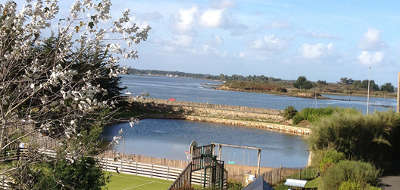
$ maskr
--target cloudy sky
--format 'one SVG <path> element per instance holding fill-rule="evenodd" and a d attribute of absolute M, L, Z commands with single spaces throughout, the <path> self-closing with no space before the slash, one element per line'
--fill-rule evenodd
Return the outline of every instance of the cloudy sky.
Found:
<path fill-rule="evenodd" d="M 142 69 L 177 70 L 186 72 L 220 74 L 264 75 L 288 79 L 295 79 L 300 75 L 304 75 L 313 80 L 338 81 L 340 77 L 350 77 L 354 79 L 366 79 L 369 75 L 379 83 L 389 82 L 396 83 L 397 74 L 400 70 L 400 0 L 387 0 L 383 1 L 375 0 L 326 0 L 320 1 L 302 0 L 123 0 L 113 0 L 113 16 L 118 17 L 121 11 L 127 8 L 131 9 L 137 22 L 149 24 L 152 28 L 148 40 L 139 47 L 140 59 L 122 64 L 132 67 Z M 371 72 L 367 74 L 370 66 Z"/>

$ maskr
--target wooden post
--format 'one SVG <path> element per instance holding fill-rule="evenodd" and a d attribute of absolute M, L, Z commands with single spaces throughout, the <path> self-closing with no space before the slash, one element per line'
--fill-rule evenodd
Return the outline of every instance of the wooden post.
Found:
<path fill-rule="evenodd" d="M 260 175 L 260 171 L 261 157 L 261 149 L 258 149 L 258 168 L 257 177 L 261 176 Z"/>
<path fill-rule="evenodd" d="M 400 113 L 400 71 L 398 74 L 398 78 L 397 93 L 397 107 L 396 112 L 399 113 Z"/>
<path fill-rule="evenodd" d="M 221 156 L 222 152 L 222 148 L 221 144 L 218 144 L 218 160 L 221 160 L 222 158 L 222 154 Z"/>

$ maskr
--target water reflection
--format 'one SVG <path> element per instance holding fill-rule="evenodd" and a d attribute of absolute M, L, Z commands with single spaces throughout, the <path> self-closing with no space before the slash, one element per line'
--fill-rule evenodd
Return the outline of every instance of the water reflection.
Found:
<path fill-rule="evenodd" d="M 318 100 L 303 98 L 291 97 L 257 93 L 237 92 L 217 90 L 205 87 L 205 83 L 218 84 L 220 83 L 216 81 L 203 80 L 190 78 L 176 78 L 152 76 L 144 76 L 126 75 L 122 77 L 122 85 L 128 87 L 128 91 L 132 92 L 135 95 L 139 95 L 147 92 L 151 97 L 165 99 L 172 98 L 176 98 L 177 100 L 217 104 L 233 105 L 265 108 L 278 109 L 283 109 L 290 105 L 299 110 L 308 107 L 321 107 L 334 106 L 354 108 L 365 113 L 366 111 L 366 98 L 353 96 L 352 97 L 344 96 L 326 95 L 326 96 L 337 99 L 349 99 L 352 101 L 328 100 Z M 371 104 L 370 110 L 375 111 L 383 111 L 394 108 L 396 104 L 395 99 L 389 98 L 376 98 L 372 97 L 370 100 Z"/>

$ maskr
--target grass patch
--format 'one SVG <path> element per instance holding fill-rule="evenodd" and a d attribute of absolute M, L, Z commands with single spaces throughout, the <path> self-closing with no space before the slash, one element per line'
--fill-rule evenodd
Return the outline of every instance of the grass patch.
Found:
<path fill-rule="evenodd" d="M 320 177 L 317 178 L 307 182 L 305 186 L 305 188 L 318 188 L 319 180 L 320 182 Z"/>
<path fill-rule="evenodd" d="M 111 176 L 109 183 L 105 186 L 110 190 L 155 190 L 168 189 L 174 181 L 170 181 L 153 178 L 143 177 L 134 175 L 124 174 L 119 174 L 112 172 L 110 172 Z"/>
<path fill-rule="evenodd" d="M 362 114 L 360 112 L 354 109 L 349 108 L 331 107 L 326 107 L 324 108 L 305 108 L 299 112 L 297 112 L 293 118 L 293 123 L 297 125 L 298 124 L 302 121 L 307 121 L 311 123 L 318 122 L 321 118 L 333 115 L 335 113 L 340 113 L 350 115 Z"/>

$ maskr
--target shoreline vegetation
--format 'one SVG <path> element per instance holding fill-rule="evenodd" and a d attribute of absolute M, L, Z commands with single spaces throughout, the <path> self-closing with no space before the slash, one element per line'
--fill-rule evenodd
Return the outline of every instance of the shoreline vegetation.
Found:
<path fill-rule="evenodd" d="M 239 75 L 231 75 L 231 76 L 222 74 L 218 75 L 188 73 L 175 71 L 143 70 L 128 68 L 128 74 L 139 75 L 159 76 L 176 77 L 185 77 L 210 80 L 223 82 L 219 85 L 212 85 L 206 84 L 206 86 L 220 90 L 262 93 L 278 95 L 282 95 L 294 97 L 318 99 L 331 99 L 345 101 L 357 101 L 350 98 L 351 96 L 366 97 L 367 93 L 368 80 L 354 80 L 343 76 L 338 82 L 329 83 L 321 80 L 315 81 L 308 81 L 305 77 L 301 76 L 296 80 L 286 80 L 262 75 L 258 76 L 254 75 L 245 76 Z M 391 83 L 386 83 L 380 86 L 373 81 L 375 80 L 370 80 L 370 97 L 391 98 L 395 98 L 396 96 L 395 89 Z M 343 96 L 343 98 L 330 98 L 323 95 L 325 94 Z"/>

